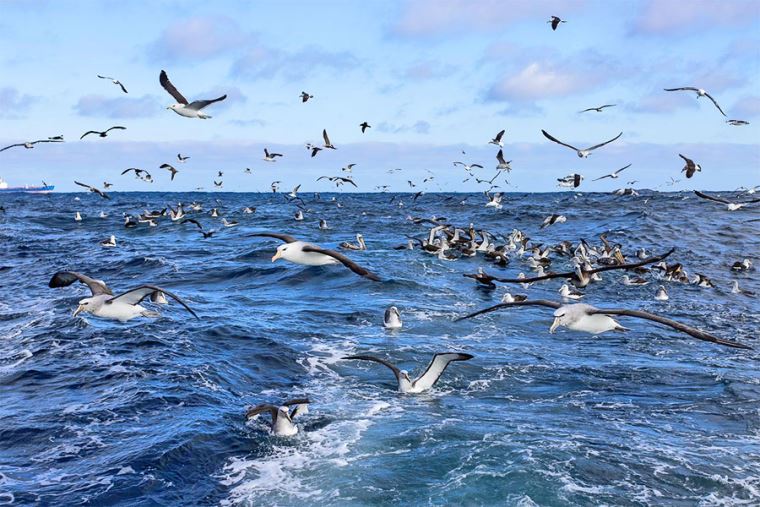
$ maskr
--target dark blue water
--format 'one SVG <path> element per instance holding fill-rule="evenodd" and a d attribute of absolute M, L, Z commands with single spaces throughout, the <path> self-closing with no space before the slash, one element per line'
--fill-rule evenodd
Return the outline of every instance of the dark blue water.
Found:
<path fill-rule="evenodd" d="M 501 235 L 519 227 L 537 243 L 596 238 L 604 231 L 631 256 L 638 247 L 659 252 L 677 246 L 670 260 L 714 279 L 714 290 L 666 281 L 671 301 L 655 302 L 656 280 L 644 287 L 623 287 L 618 272 L 607 273 L 585 292 L 589 304 L 647 309 L 759 347 L 760 307 L 759 299 L 730 293 L 731 281 L 760 294 L 757 271 L 735 275 L 728 266 L 748 256 L 759 265 L 760 237 L 756 210 L 729 212 L 719 205 L 676 193 L 624 197 L 596 194 L 509 194 L 502 210 L 486 209 L 481 195 L 450 199 L 430 193 L 400 209 L 387 195 L 339 195 L 341 209 L 324 194 L 321 202 L 309 198 L 305 222 L 292 220 L 294 208 L 279 195 L 118 193 L 109 201 L 83 194 L 1 196 L 0 229 L 0 503 L 60 505 L 651 505 L 728 505 L 760 503 L 760 352 L 720 348 L 644 321 L 624 320 L 630 333 L 594 336 L 563 330 L 550 335 L 551 311 L 519 308 L 453 324 L 455 316 L 499 301 L 504 288 L 486 292 L 461 275 L 482 266 L 503 277 L 531 270 L 516 257 L 507 268 L 493 267 L 480 257 L 447 262 L 418 251 L 392 250 L 409 235 L 425 235 L 427 227 L 407 221 L 405 216 L 443 216 L 462 227 L 471 223 Z M 116 292 L 143 283 L 154 283 L 180 294 L 203 318 L 198 322 L 175 304 L 160 308 L 163 317 L 119 323 L 71 316 L 86 287 L 47 288 L 49 277 L 58 269 L 77 270 L 107 281 Z M 376 284 L 338 266 L 312 268 L 270 261 L 278 241 L 246 237 L 247 232 L 276 230 L 331 247 L 362 232 L 370 250 L 348 254 L 384 278 Z M 433 391 L 419 395 L 398 395 L 390 372 L 379 366 L 339 360 L 346 353 L 372 352 L 392 359 L 413 373 L 423 368 L 434 351 L 459 350 L 475 354 L 473 361 L 453 364 Z M 193 227 L 162 220 L 157 227 L 123 228 L 121 214 L 197 200 L 242 224 L 229 230 L 206 213 L 197 216 L 207 227 L 224 229 L 205 241 Z M 289 440 L 268 435 L 264 419 L 245 424 L 245 406 L 304 395 L 312 400 L 311 411 L 300 420 L 301 433 Z M 509 290 L 557 300 L 561 279 Z M 405 328 L 389 333 L 382 328 L 382 312 L 391 303 L 401 308 Z M 539 231 L 542 218 L 559 210 L 569 221 Z M 108 250 L 97 245 L 113 233 L 119 246 Z M 318 218 L 326 218 L 332 229 L 318 231 Z M 258 206 L 255 214 L 243 215 L 243 206 Z M 566 262 L 558 259 L 551 269 L 564 270 Z"/>

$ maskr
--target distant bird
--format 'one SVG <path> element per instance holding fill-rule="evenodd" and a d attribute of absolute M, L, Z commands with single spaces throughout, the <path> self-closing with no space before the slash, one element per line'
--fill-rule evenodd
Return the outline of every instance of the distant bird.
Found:
<path fill-rule="evenodd" d="M 357 232 L 356 237 L 357 243 L 352 243 L 347 241 L 339 243 L 339 247 L 350 250 L 358 250 L 362 251 L 367 250 L 367 248 L 362 234 L 358 233 Z"/>
<path fill-rule="evenodd" d="M 498 165 L 496 166 L 497 170 L 505 170 L 508 172 L 512 171 L 510 166 L 511 160 L 509 161 L 504 160 L 503 151 L 500 149 L 496 156 L 497 162 L 498 160 Z"/>
<path fill-rule="evenodd" d="M 709 98 L 724 117 L 726 115 L 717 102 L 712 96 L 703 89 L 694 87 L 679 87 L 681 88 L 664 89 L 664 91 L 691 91 L 695 92 L 698 98 L 705 96 Z"/>
<path fill-rule="evenodd" d="M 97 77 L 102 79 L 111 80 L 113 84 L 120 86 L 121 90 L 125 93 L 128 93 L 127 90 L 123 84 L 118 80 L 114 78 L 100 75 L 97 75 Z"/>
<path fill-rule="evenodd" d="M 74 183 L 85 188 L 89 189 L 89 191 L 97 194 L 101 197 L 105 199 L 110 199 L 110 197 L 104 192 L 96 188 L 86 184 L 75 181 Z"/>
<path fill-rule="evenodd" d="M 273 193 L 276 193 L 279 189 L 279 184 L 282 182 L 278 180 L 279 181 L 273 181 L 271 184 L 271 189 Z"/>
<path fill-rule="evenodd" d="M 619 177 L 619 173 L 620 173 L 631 166 L 633 164 L 629 164 L 624 167 L 615 171 L 614 172 L 595 179 L 591 181 L 597 181 L 605 178 L 609 178 L 616 179 Z"/>
<path fill-rule="evenodd" d="M 334 145 L 331 142 L 326 131 L 326 129 L 323 129 L 324 148 L 332 149 L 334 150 L 336 149 Z"/>
<path fill-rule="evenodd" d="M 264 148 L 264 152 L 265 156 L 264 156 L 263 160 L 269 162 L 276 162 L 276 157 L 282 157 L 283 155 L 279 153 L 270 153 L 267 148 Z"/>
<path fill-rule="evenodd" d="M 63 135 L 58 135 L 56 136 L 48 137 L 47 140 L 49 141 L 56 142 L 60 142 L 64 141 L 64 139 Z"/>
<path fill-rule="evenodd" d="M 167 163 L 163 163 L 159 168 L 168 170 L 171 174 L 171 181 L 173 181 L 175 176 L 178 171 L 178 170 L 171 165 Z"/>
<path fill-rule="evenodd" d="M 116 239 L 114 235 L 111 235 L 109 239 L 101 241 L 100 244 L 101 247 L 115 247 L 117 243 L 116 244 Z"/>
<path fill-rule="evenodd" d="M 729 119 L 730 120 L 726 120 L 726 123 L 733 126 L 739 126 L 747 125 L 751 124 L 747 121 L 743 120 Z"/>
<path fill-rule="evenodd" d="M 565 299 L 580 299 L 585 295 L 575 290 L 571 289 L 567 284 L 563 284 L 559 290 L 561 297 Z M 509 302 L 507 301 L 502 301 L 503 302 Z"/>
<path fill-rule="evenodd" d="M 402 328 L 403 324 L 400 315 L 400 313 L 396 306 L 391 306 L 386 309 L 384 316 L 384 327 L 387 329 L 398 329 Z"/>
<path fill-rule="evenodd" d="M 80 138 L 80 140 L 84 138 L 86 136 L 90 134 L 96 134 L 100 137 L 103 138 L 107 137 L 108 132 L 112 130 L 126 130 L 126 127 L 120 126 L 113 126 L 115 127 L 111 127 L 104 131 L 95 131 L 93 130 L 85 132 Z"/>
<path fill-rule="evenodd" d="M 727 205 L 727 211 L 734 211 L 738 210 L 747 205 L 756 203 L 760 202 L 760 199 L 756 199 L 738 203 L 731 202 L 722 198 L 711 196 L 695 190 L 694 192 L 698 197 Z"/>
<path fill-rule="evenodd" d="M 735 261 L 731 267 L 731 270 L 737 272 L 746 272 L 751 270 L 753 266 L 752 260 L 746 258 L 741 261 Z"/>
<path fill-rule="evenodd" d="M 113 186 L 114 185 L 108 182 L 104 181 L 103 184 L 104 189 L 107 189 Z"/>
<path fill-rule="evenodd" d="M 505 132 L 505 128 L 496 134 L 496 135 L 493 139 L 489 141 L 489 145 L 490 144 L 498 145 L 501 148 L 503 148 L 503 143 L 502 138 Z"/>
<path fill-rule="evenodd" d="M 560 23 L 566 23 L 566 20 L 562 20 L 562 19 L 556 16 L 551 16 L 551 19 L 546 23 L 550 23 L 553 31 L 557 31 L 556 30 Z"/>
<path fill-rule="evenodd" d="M 133 167 L 126 169 L 120 175 L 124 175 L 132 170 L 138 179 L 142 179 L 145 181 L 152 181 L 152 177 L 148 171 Z M 142 175 L 145 174 L 145 176 Z"/>
<path fill-rule="evenodd" d="M 573 146 L 560 141 L 549 134 L 544 130 L 542 130 L 543 135 L 548 139 L 556 143 L 561 145 L 572 149 L 576 151 L 578 157 L 582 158 L 586 158 L 590 155 L 592 151 L 610 143 L 616 140 L 622 136 L 622 132 L 615 137 L 607 141 L 590 147 L 585 149 L 579 149 Z"/>
<path fill-rule="evenodd" d="M 328 225 L 327 221 L 324 219 L 320 219 L 319 222 L 319 226 L 318 226 L 320 230 L 329 230 L 330 228 Z"/>
<path fill-rule="evenodd" d="M 223 171 L 218 171 L 218 173 L 217 177 L 222 178 L 223 176 Z"/>
<path fill-rule="evenodd" d="M 464 167 L 465 171 L 470 172 L 471 172 L 472 168 L 483 168 L 483 166 L 478 164 L 469 164 L 469 165 L 459 161 L 457 161 L 453 162 L 453 165 L 456 166 L 460 165 Z"/>
<path fill-rule="evenodd" d="M 301 184 L 298 184 L 297 186 L 293 188 L 293 190 L 287 195 L 295 200 L 297 197 L 297 193 L 300 188 Z"/>
<path fill-rule="evenodd" d="M 201 224 L 201 223 L 194 219 L 184 219 L 180 224 L 190 223 L 195 224 L 201 233 L 204 239 L 211 238 L 216 231 L 212 230 L 206 231 Z"/>
<path fill-rule="evenodd" d="M 660 285 L 655 295 L 655 300 L 661 301 L 665 301 L 669 300 L 669 296 L 664 286 Z"/>
<path fill-rule="evenodd" d="M 222 218 L 222 222 L 225 227 L 234 227 L 240 224 L 238 222 L 234 220 L 229 221 L 225 218 Z"/>
<path fill-rule="evenodd" d="M 686 164 L 682 170 L 682 172 L 685 172 L 687 178 L 691 178 L 696 172 L 701 172 L 701 167 L 699 164 L 695 164 L 694 161 L 688 158 L 681 154 L 678 155 L 684 160 Z"/>
<path fill-rule="evenodd" d="M 183 163 L 188 159 L 192 157 L 188 156 L 182 156 L 179 152 L 177 155 L 177 158 L 180 163 Z"/>
<path fill-rule="evenodd" d="M 223 181 L 216 182 L 218 181 L 213 181 L 215 188 L 222 188 L 223 186 Z"/>
<path fill-rule="evenodd" d="M 558 186 L 563 187 L 573 188 L 577 188 L 581 183 L 584 178 L 582 175 L 575 173 L 570 175 L 569 175 L 562 178 L 558 178 L 557 181 L 559 182 Z"/>
<path fill-rule="evenodd" d="M 271 433 L 276 436 L 292 436 L 298 434 L 298 428 L 293 422 L 296 416 L 308 412 L 307 405 L 311 402 L 305 398 L 285 401 L 282 405 L 278 406 L 270 404 L 264 404 L 258 405 L 247 410 L 246 415 L 246 421 L 264 412 L 269 412 L 272 418 L 271 425 Z M 289 406 L 296 405 L 292 412 L 289 411 Z"/>
<path fill-rule="evenodd" d="M 437 382 L 449 364 L 455 361 L 465 361 L 474 358 L 471 354 L 452 352 L 436 353 L 426 369 L 419 377 L 412 381 L 407 371 L 401 370 L 391 363 L 385 360 L 369 355 L 354 355 L 342 357 L 343 359 L 364 360 L 375 362 L 384 365 L 392 371 L 398 383 L 398 390 L 403 393 L 421 393 L 433 387 Z"/>
<path fill-rule="evenodd" d="M 78 210 L 75 214 L 75 216 L 74 220 L 77 222 L 81 222 L 83 219 L 79 211 Z"/>
<path fill-rule="evenodd" d="M 358 186 L 352 178 L 348 177 L 332 176 L 333 177 L 327 176 L 321 176 L 315 181 L 319 181 L 322 179 L 327 179 L 332 182 L 336 183 L 336 186 L 340 186 L 345 183 L 349 183 L 358 189 Z"/>
<path fill-rule="evenodd" d="M 302 98 L 302 103 L 306 103 L 308 100 L 313 98 L 313 95 L 311 95 L 304 91 L 302 91 L 300 95 L 301 100 Z"/>
<path fill-rule="evenodd" d="M 35 144 L 42 143 L 52 143 L 63 142 L 62 139 L 49 139 L 45 140 L 38 140 L 30 142 L 26 142 L 13 144 L 0 149 L 0 152 L 7 150 L 14 147 L 20 147 L 22 146 L 27 149 L 33 149 Z"/>
<path fill-rule="evenodd" d="M 252 170 L 250 168 L 247 167 L 244 169 L 244 173 L 247 174 L 252 174 Z"/>
<path fill-rule="evenodd" d="M 307 143 L 306 148 L 309 150 L 311 150 L 311 155 L 312 159 L 319 151 L 322 151 L 322 148 L 314 145 L 308 144 Z"/>
<path fill-rule="evenodd" d="M 578 112 L 581 113 L 588 112 L 591 111 L 602 112 L 604 108 L 614 107 L 617 105 L 615 104 L 607 104 L 597 107 L 592 107 Z"/>
<path fill-rule="evenodd" d="M 359 125 L 361 128 L 362 133 L 366 133 L 365 132 L 367 128 L 371 128 L 371 125 L 370 125 L 365 121 Z"/>
<path fill-rule="evenodd" d="M 177 114 L 184 117 L 205 119 L 212 118 L 201 110 L 209 105 L 223 100 L 227 98 L 226 94 L 215 99 L 205 100 L 197 100 L 190 103 L 174 86 L 169 80 L 165 71 L 161 70 L 159 81 L 162 86 L 178 102 L 167 107 L 172 110 Z"/>
<path fill-rule="evenodd" d="M 543 223 L 540 227 L 541 230 L 552 225 L 556 223 L 565 223 L 567 220 L 565 216 L 560 214 L 552 214 L 544 219 Z"/>
<path fill-rule="evenodd" d="M 352 168 L 358 164 L 352 163 L 351 163 L 346 166 L 342 168 L 342 171 L 347 172 L 352 172 Z"/>

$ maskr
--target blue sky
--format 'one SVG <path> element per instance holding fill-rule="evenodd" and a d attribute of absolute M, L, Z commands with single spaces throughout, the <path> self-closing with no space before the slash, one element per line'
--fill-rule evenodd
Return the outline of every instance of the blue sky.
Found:
<path fill-rule="evenodd" d="M 35 1 L 0 0 L 0 144 L 64 134 L 67 143 L 40 145 L 32 150 L 16 148 L 0 153 L 0 175 L 12 184 L 54 183 L 58 190 L 74 190 L 73 179 L 99 184 L 106 179 L 118 190 L 189 190 L 200 186 L 210 189 L 217 170 L 224 170 L 224 190 L 267 191 L 272 180 L 281 180 L 285 189 L 302 182 L 302 189 L 327 191 L 335 187 L 317 176 L 339 174 L 343 165 L 355 162 L 354 177 L 362 191 L 387 183 L 396 191 L 409 191 L 409 178 L 427 191 L 484 190 L 451 162 L 457 160 L 486 166 L 477 176 L 489 179 L 495 172 L 495 148 L 486 142 L 500 129 L 507 128 L 505 156 L 513 161 L 507 191 L 553 191 L 557 178 L 577 171 L 587 177 L 580 190 L 608 192 L 635 178 L 637 187 L 672 189 L 729 189 L 760 184 L 760 0 L 625 1 L 557 0 L 533 1 L 484 0 L 195 2 Z M 157 83 L 161 68 L 190 100 L 228 94 L 227 101 L 209 107 L 210 120 L 185 119 L 164 108 L 175 101 Z M 621 139 L 581 161 L 572 151 L 544 140 L 541 128 L 572 144 L 587 146 L 624 133 Z M 751 121 L 750 126 L 730 127 L 708 100 L 686 93 L 667 93 L 662 87 L 697 86 L 709 90 L 730 117 Z M 662 187 L 671 176 L 682 179 L 680 152 L 703 165 L 703 172 L 672 187 Z M 312 160 L 303 143 L 318 142 L 325 127 L 338 149 L 322 151 Z M 177 151 L 192 156 L 172 183 L 158 165 L 176 162 Z M 118 173 L 130 166 L 149 170 L 157 181 L 151 185 Z M 84 131 L 125 125 L 128 129 L 105 138 L 78 139 Z M 274 165 L 261 160 L 264 145 L 286 155 Z M 620 180 L 589 181 L 630 163 Z M 128 95 L 95 74 L 115 75 L 127 85 Z M 605 112 L 577 114 L 579 110 L 607 103 L 618 104 Z M 554 33 L 546 22 L 552 14 L 569 20 Z M 304 105 L 297 96 L 304 89 L 316 97 Z M 364 135 L 357 126 L 366 119 L 373 127 Z M 431 171 L 435 180 L 421 184 Z"/>

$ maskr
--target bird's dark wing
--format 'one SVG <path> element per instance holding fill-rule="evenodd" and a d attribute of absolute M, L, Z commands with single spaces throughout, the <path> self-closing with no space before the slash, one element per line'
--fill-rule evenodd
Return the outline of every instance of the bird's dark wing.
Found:
<path fill-rule="evenodd" d="M 597 178 L 591 181 L 597 181 L 605 178 L 609 178 L 613 176 L 609 174 L 601 177 Z"/>
<path fill-rule="evenodd" d="M 94 188 L 86 184 L 76 181 L 74 181 L 75 184 L 91 190 Z"/>
<path fill-rule="evenodd" d="M 121 89 L 124 93 L 128 93 L 128 92 L 124 85 L 119 81 L 117 81 L 117 83 L 120 87 Z"/>
<path fill-rule="evenodd" d="M 156 292 L 161 292 L 175 300 L 189 312 L 198 319 L 199 319 L 198 315 L 181 299 L 176 295 L 162 288 L 151 285 L 142 285 L 114 297 L 106 302 L 106 304 L 111 304 L 117 301 L 133 305 L 139 304 L 142 300 Z"/>
<path fill-rule="evenodd" d="M 186 106 L 190 109 L 199 110 L 204 108 L 213 103 L 225 100 L 228 96 L 226 94 L 222 96 L 214 99 L 206 100 L 200 100 L 194 101 Z"/>
<path fill-rule="evenodd" d="M 554 301 L 537 299 L 535 300 L 531 300 L 508 302 L 501 303 L 455 319 L 456 322 L 494 311 L 504 308 L 514 306 L 544 306 L 556 309 L 561 307 L 563 304 Z"/>
<path fill-rule="evenodd" d="M 589 151 L 599 148 L 616 140 L 621 137 L 623 132 L 620 132 L 617 136 L 607 141 L 593 146 L 588 148 Z"/>
<path fill-rule="evenodd" d="M 160 76 L 159 80 L 162 87 L 179 103 L 187 105 L 188 103 L 187 99 L 180 93 L 170 81 L 165 71 L 161 70 Z"/>
<path fill-rule="evenodd" d="M 100 134 L 100 132 L 91 130 L 84 133 L 80 138 L 80 140 L 84 138 L 86 136 L 90 134 Z"/>
<path fill-rule="evenodd" d="M 120 126 L 114 126 L 109 128 L 105 131 L 106 133 L 108 132 L 115 129 L 122 130 L 126 130 L 126 127 Z"/>
<path fill-rule="evenodd" d="M 663 324 L 688 334 L 698 339 L 734 348 L 749 349 L 753 348 L 735 341 L 719 338 L 707 333 L 692 327 L 670 319 L 647 312 L 638 310 L 622 309 L 594 309 L 592 310 L 587 310 L 587 314 L 594 314 L 617 315 L 634 317 L 649 320 Z"/>
<path fill-rule="evenodd" d="M 114 78 L 106 76 L 98 75 L 97 76 L 98 78 L 105 79 L 113 80 Z"/>
<path fill-rule="evenodd" d="M 711 196 L 710 196 L 699 191 L 695 190 L 694 193 L 698 196 L 704 199 L 706 199 L 724 204 L 729 204 L 729 201 L 719 198 Z"/>
<path fill-rule="evenodd" d="M 681 88 L 664 89 L 664 91 L 682 91 L 684 90 L 697 91 L 697 88 L 691 87 L 679 87 Z"/>
<path fill-rule="evenodd" d="M 339 178 L 343 181 L 351 184 L 357 188 L 358 188 L 358 185 L 350 178 Z"/>
<path fill-rule="evenodd" d="M 705 92 L 705 96 L 706 96 L 712 101 L 715 106 L 723 115 L 723 116 L 727 116 L 726 115 L 717 102 L 710 94 L 706 93 Z"/>
<path fill-rule="evenodd" d="M 501 141 L 502 138 L 505 132 L 505 129 L 504 129 L 497 133 L 497 134 L 494 139 L 494 140 L 498 142 Z"/>
<path fill-rule="evenodd" d="M 347 257 L 338 252 L 329 249 L 325 249 L 314 245 L 307 245 L 302 246 L 302 251 L 318 253 L 329 256 L 334 258 L 355 273 L 375 281 L 382 281 L 377 275 L 357 264 Z"/>
<path fill-rule="evenodd" d="M 376 362 L 385 366 L 392 370 L 397 380 L 400 378 L 400 369 L 391 363 L 382 359 L 378 358 L 374 356 L 366 355 L 353 355 L 349 356 L 346 356 L 341 359 L 345 359 L 364 360 Z"/>
<path fill-rule="evenodd" d="M 17 143 L 5 147 L 1 149 L 0 148 L 0 152 L 4 151 L 13 147 L 22 146 L 24 146 L 24 143 Z"/>
<path fill-rule="evenodd" d="M 630 167 L 633 164 L 629 164 L 624 167 L 619 169 L 614 172 L 616 174 L 618 174 L 623 171 Z"/>
<path fill-rule="evenodd" d="M 552 136 L 547 132 L 544 130 L 542 130 L 543 135 L 548 139 L 556 143 L 570 148 L 576 151 L 580 151 L 578 149 L 571 145 L 562 142 Z"/>
<path fill-rule="evenodd" d="M 100 294 L 112 295 L 111 291 L 103 281 L 97 280 L 76 272 L 64 271 L 56 272 L 48 283 L 49 287 L 54 288 L 65 287 L 71 285 L 73 282 L 78 280 L 88 286 L 93 296 L 102 295 Z"/>
<path fill-rule="evenodd" d="M 276 419 L 278 414 L 279 408 L 273 405 L 269 404 L 263 404 L 247 409 L 245 416 L 247 420 L 261 413 L 266 412 L 270 412 L 272 419 L 273 424 Z"/>
<path fill-rule="evenodd" d="M 292 243 L 298 241 L 295 237 L 285 234 L 265 232 L 257 233 L 250 234 L 247 236 L 256 237 L 270 237 L 278 239 L 286 243 Z"/>
<path fill-rule="evenodd" d="M 323 128 L 323 137 L 325 145 L 329 145 L 331 144 L 327 133 L 325 128 L 324 130 Z"/>
<path fill-rule="evenodd" d="M 204 230 L 202 226 L 197 220 L 193 219 L 185 219 L 179 224 L 189 223 L 187 222 L 195 224 L 202 232 Z"/>

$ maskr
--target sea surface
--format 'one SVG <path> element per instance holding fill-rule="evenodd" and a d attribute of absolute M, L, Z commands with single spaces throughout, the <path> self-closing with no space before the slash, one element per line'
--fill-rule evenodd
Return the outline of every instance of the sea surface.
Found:
<path fill-rule="evenodd" d="M 114 193 L 108 202 L 92 194 L 2 195 L 0 217 L 0 505 L 258 505 L 547 505 L 759 505 L 760 494 L 760 298 L 730 293 L 731 281 L 760 295 L 760 227 L 758 207 L 733 212 L 691 194 L 643 192 L 639 197 L 572 193 L 506 194 L 503 209 L 485 208 L 482 194 L 425 194 L 413 203 L 410 195 L 372 194 L 303 194 L 308 210 L 303 223 L 292 220 L 296 207 L 279 194 L 205 193 Z M 711 276 L 716 288 L 653 280 L 645 287 L 623 286 L 620 272 L 603 273 L 603 281 L 588 286 L 584 302 L 601 306 L 646 309 L 756 347 L 751 351 L 730 349 L 699 341 L 648 321 L 620 319 L 632 331 L 594 336 L 562 329 L 550 335 L 551 309 L 516 308 L 454 323 L 456 316 L 496 303 L 506 289 L 484 290 L 463 275 L 483 266 L 497 277 L 531 272 L 525 261 L 515 257 L 506 268 L 495 267 L 481 257 L 445 261 L 417 250 L 393 250 L 410 236 L 424 237 L 430 227 L 405 218 L 439 216 L 464 228 L 471 222 L 502 237 L 519 228 L 539 244 L 584 238 L 596 245 L 602 232 L 631 258 L 640 246 L 656 254 L 677 247 L 668 262 L 682 262 L 689 273 Z M 52 273 L 65 268 L 105 280 L 116 293 L 146 282 L 162 286 L 184 298 L 202 319 L 197 320 L 174 303 L 157 308 L 163 316 L 120 323 L 72 314 L 87 287 L 47 288 Z M 378 284 L 338 266 L 306 267 L 272 259 L 278 240 L 246 236 L 256 231 L 279 231 L 332 248 L 362 232 L 370 249 L 346 254 L 383 277 Z M 373 363 L 340 360 L 346 354 L 371 353 L 391 360 L 414 375 L 440 350 L 473 353 L 471 361 L 452 363 L 433 390 L 419 395 L 400 395 L 390 370 Z M 308 395 L 311 412 L 296 420 L 301 430 L 293 439 L 270 436 L 266 417 L 245 423 L 246 406 Z M 157 227 L 124 228 L 122 214 L 194 201 L 205 207 L 195 218 L 219 232 L 205 241 L 194 226 L 162 219 Z M 558 301 L 559 279 L 509 291 Z M 395 332 L 382 328 L 383 311 L 391 304 L 400 308 L 405 327 Z M 734 274 L 729 265 L 749 256 L 757 267 L 748 273 Z M 567 222 L 539 230 L 542 219 L 555 211 L 567 215 Z M 207 213 L 214 206 L 240 226 L 226 229 Z M 660 282 L 669 290 L 669 302 L 652 298 Z M 117 248 L 98 246 L 113 233 Z M 568 262 L 558 257 L 551 269 L 566 270 Z M 331 229 L 319 231 L 319 218 L 326 219 Z M 256 206 L 255 214 L 242 214 L 244 206 Z"/>

